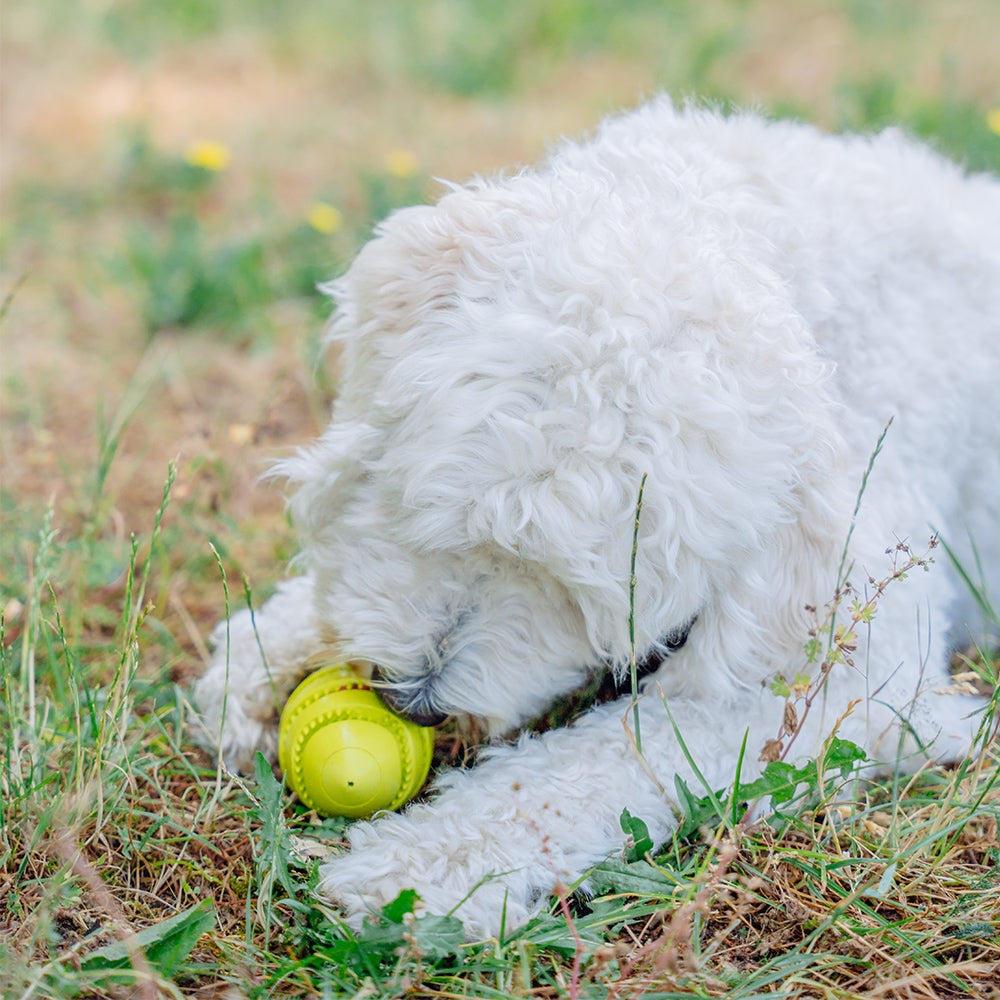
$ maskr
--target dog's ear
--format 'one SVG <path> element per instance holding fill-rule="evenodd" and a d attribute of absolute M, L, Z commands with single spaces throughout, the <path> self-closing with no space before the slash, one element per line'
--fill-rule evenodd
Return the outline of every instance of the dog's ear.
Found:
<path fill-rule="evenodd" d="M 340 309 L 352 308 L 355 327 L 362 332 L 374 320 L 385 333 L 404 332 L 413 316 L 431 309 L 451 294 L 456 260 L 461 250 L 454 229 L 448 225 L 439 206 L 418 205 L 405 208 L 393 213 L 376 228 L 374 238 L 363 248 L 346 276 L 332 287 Z"/>
<path fill-rule="evenodd" d="M 374 238 L 366 244 L 344 276 L 322 287 L 336 305 L 326 340 L 338 348 L 339 364 L 344 376 L 337 404 L 341 411 L 364 413 L 370 409 L 371 397 L 391 360 L 405 349 L 406 332 L 414 327 L 414 317 L 453 294 L 453 260 L 457 251 L 453 239 L 439 226 L 436 209 L 430 206 L 412 206 L 397 211 L 377 226 Z"/>
<path fill-rule="evenodd" d="M 540 563 L 575 593 L 598 648 L 614 659 L 626 653 L 631 549 L 640 480 L 647 474 L 636 563 L 635 628 L 640 653 L 666 632 L 703 612 L 696 631 L 703 636 L 718 632 L 717 654 L 733 662 L 770 643 L 804 642 L 805 605 L 828 600 L 851 509 L 845 481 L 846 458 L 829 386 L 832 369 L 821 357 L 806 321 L 790 301 L 783 281 L 755 263 L 742 264 L 729 255 L 716 262 L 710 287 L 711 299 L 689 317 L 670 316 L 671 330 L 649 329 L 626 316 L 610 321 L 599 353 L 592 337 L 564 330 L 549 334 L 546 356 L 535 347 L 532 367 L 520 374 L 520 412 L 500 412 L 490 420 L 491 434 L 478 441 L 479 456 L 468 455 L 465 475 L 484 477 L 466 499 L 468 536 L 499 544 L 519 558 Z"/>
<path fill-rule="evenodd" d="M 515 214 L 502 212 L 502 191 L 482 184 L 477 188 L 455 188 L 435 205 L 415 205 L 395 211 L 376 227 L 374 238 L 365 245 L 344 277 L 324 287 L 339 307 L 330 336 L 334 339 L 347 341 L 375 333 L 403 335 L 428 316 L 452 306 L 456 295 L 475 298 L 477 277 L 481 277 L 484 290 L 490 290 L 497 280 L 497 248 L 512 241 L 511 223 L 518 221 Z M 390 344 L 385 345 L 390 354 L 396 353 Z"/>
<path fill-rule="evenodd" d="M 463 331 L 456 337 L 460 305 L 492 297 L 498 278 L 498 248 L 512 241 L 508 228 L 515 216 L 496 211 L 498 193 L 483 182 L 478 188 L 454 188 L 436 204 L 406 207 L 393 213 L 377 227 L 374 238 L 365 246 L 345 275 L 324 287 L 337 305 L 327 340 L 340 345 L 344 392 L 356 398 L 360 413 L 370 411 L 372 404 L 391 403 L 389 399 L 374 399 L 386 374 L 401 359 L 423 355 L 435 348 L 446 354 L 462 350 Z"/>
<path fill-rule="evenodd" d="M 798 620 L 803 604 L 827 598 L 816 583 L 847 526 L 837 485 L 844 463 L 826 379 L 830 373 L 782 278 L 763 265 L 759 246 L 737 247 L 710 228 L 673 248 L 661 273 L 615 285 L 610 275 L 540 252 L 523 228 L 545 223 L 503 204 L 503 192 L 455 191 L 436 206 L 403 210 L 388 221 L 337 288 L 341 308 L 334 335 L 345 343 L 346 377 L 338 407 L 342 416 L 352 412 L 386 434 L 377 472 L 399 489 L 396 532 L 410 547 L 458 549 L 497 545 L 525 563 L 535 563 L 575 593 L 598 649 L 618 658 L 626 650 L 630 562 L 639 480 L 648 473 L 637 555 L 636 642 L 649 645 L 711 604 L 725 620 L 726 637 Z M 709 634 L 705 615 L 696 632 Z"/>

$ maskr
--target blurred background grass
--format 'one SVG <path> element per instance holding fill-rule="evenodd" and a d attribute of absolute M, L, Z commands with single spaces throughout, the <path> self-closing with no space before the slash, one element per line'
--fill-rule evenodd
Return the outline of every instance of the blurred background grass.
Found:
<path fill-rule="evenodd" d="M 156 608 L 148 620 L 150 670 L 197 671 L 201 634 L 221 606 L 212 542 L 230 570 L 268 586 L 293 547 L 278 495 L 255 482 L 268 461 L 318 429 L 334 386 L 319 361 L 326 304 L 314 286 L 342 269 L 378 219 L 399 204 L 436 196 L 438 178 L 456 179 L 537 159 L 553 141 L 664 88 L 674 94 L 763 107 L 831 127 L 868 129 L 899 122 L 978 170 L 1000 165 L 998 125 L 1000 6 L 995 0 L 640 0 L 612 4 L 595 0 L 366 0 L 304 0 L 279 6 L 267 0 L 91 0 L 76 4 L 15 0 L 3 7 L 2 190 L 2 439 L 0 602 L 13 635 L 26 602 L 36 535 L 49 507 L 60 532 L 52 575 L 54 594 L 72 593 L 71 638 L 99 653 L 124 575 L 131 533 L 148 532 L 170 460 L 178 468 L 156 579 Z"/>
<path fill-rule="evenodd" d="M 436 177 L 453 179 L 533 161 L 560 135 L 573 134 L 656 91 L 762 107 L 833 128 L 875 128 L 898 121 L 976 169 L 998 168 L 1000 141 L 990 110 L 999 104 L 1000 5 L 994 0 L 634 0 L 630 2 L 451 0 L 308 0 L 279 6 L 267 0 L 93 0 L 76 4 L 14 1 L 3 8 L 2 189 L 2 439 L 0 599 L 9 635 L 15 636 L 33 579 L 38 532 L 50 515 L 59 537 L 47 550 L 53 597 L 66 601 L 70 644 L 81 642 L 98 677 L 114 667 L 113 631 L 133 534 L 148 534 L 170 461 L 178 466 L 155 577 L 155 609 L 146 619 L 145 667 L 197 670 L 200 636 L 222 606 L 213 544 L 234 578 L 245 571 L 264 588 L 280 575 L 292 545 L 279 494 L 256 485 L 268 460 L 318 429 L 334 386 L 320 365 L 320 341 L 327 307 L 315 284 L 343 268 L 376 221 L 396 206 L 437 195 Z"/>

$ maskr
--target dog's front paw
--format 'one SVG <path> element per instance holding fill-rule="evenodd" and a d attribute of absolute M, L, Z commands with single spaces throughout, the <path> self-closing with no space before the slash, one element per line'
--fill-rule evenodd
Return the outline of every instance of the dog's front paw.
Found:
<path fill-rule="evenodd" d="M 202 745 L 218 752 L 231 770 L 244 774 L 252 774 L 254 754 L 259 750 L 270 759 L 276 759 L 278 728 L 278 702 L 270 677 L 269 667 L 262 656 L 252 617 L 245 609 L 217 627 L 212 636 L 215 653 L 212 663 L 195 685 L 194 698 L 196 711 L 189 720 L 192 736 Z"/>
<path fill-rule="evenodd" d="M 258 685 L 246 692 L 228 684 L 228 674 L 224 666 L 214 664 L 200 680 L 195 691 L 196 710 L 188 719 L 189 730 L 197 743 L 221 756 L 229 770 L 246 775 L 252 774 L 255 754 L 259 751 L 272 761 L 277 759 L 278 736 L 277 713 L 273 696 L 265 685 Z"/>
<path fill-rule="evenodd" d="M 351 851 L 323 865 L 319 890 L 341 906 L 349 924 L 357 930 L 369 915 L 374 915 L 406 889 L 416 890 L 425 911 L 440 915 L 453 914 L 462 920 L 467 940 L 491 938 L 524 923 L 537 913 L 557 883 L 571 876 L 558 850 L 536 820 L 521 810 L 513 799 L 502 802 L 472 801 L 452 789 L 433 803 L 413 806 L 404 814 L 387 814 L 371 822 L 356 823 L 350 830 Z"/>
<path fill-rule="evenodd" d="M 624 839 L 619 820 L 623 807 L 644 818 L 654 839 L 662 841 L 673 824 L 672 812 L 625 737 L 620 722 L 622 705 L 616 702 L 596 709 L 572 727 L 490 751 L 475 769 L 447 773 L 438 779 L 439 794 L 428 803 L 413 806 L 404 813 L 383 815 L 372 822 L 355 824 L 350 830 L 351 852 L 324 865 L 319 889 L 342 907 L 355 929 L 406 889 L 416 889 L 427 912 L 460 917 L 469 940 L 495 937 L 522 924 L 538 913 L 558 884 L 572 886 L 595 864 L 622 845 Z M 644 716 L 651 739 L 667 731 L 648 711 Z"/>
<path fill-rule="evenodd" d="M 193 737 L 205 746 L 219 751 L 229 768 L 245 774 L 252 773 L 254 754 L 259 750 L 272 761 L 277 757 L 279 711 L 292 689 L 304 674 L 308 658 L 322 649 L 313 606 L 313 582 L 308 576 L 284 580 L 259 612 L 242 609 L 215 627 L 210 640 L 214 650 L 213 660 L 205 674 L 195 683 L 194 698 L 197 712 L 190 721 Z"/>

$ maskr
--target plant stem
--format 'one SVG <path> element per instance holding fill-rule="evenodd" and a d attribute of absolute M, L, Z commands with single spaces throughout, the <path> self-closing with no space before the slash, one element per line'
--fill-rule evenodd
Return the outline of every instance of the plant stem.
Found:
<path fill-rule="evenodd" d="M 636 563 L 639 525 L 643 500 L 643 495 L 648 473 L 643 473 L 638 494 L 634 524 L 630 569 L 629 594 L 629 614 L 628 618 L 630 679 L 633 704 L 633 721 L 635 733 L 636 749 L 641 756 L 642 751 L 638 697 L 638 688 L 637 667 L 635 651 L 635 617 L 634 612 L 636 577 Z"/>

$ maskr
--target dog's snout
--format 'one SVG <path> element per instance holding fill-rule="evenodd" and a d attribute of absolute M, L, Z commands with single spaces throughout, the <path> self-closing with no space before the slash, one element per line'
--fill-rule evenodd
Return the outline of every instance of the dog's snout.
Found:
<path fill-rule="evenodd" d="M 410 697 L 405 692 L 401 692 L 391 688 L 380 689 L 381 696 L 393 711 L 420 726 L 433 727 L 441 724 L 449 717 L 445 714 L 435 710 L 414 705 Z"/>
<path fill-rule="evenodd" d="M 429 692 L 408 686 L 393 685 L 376 666 L 373 670 L 373 680 L 381 698 L 393 712 L 421 726 L 432 727 L 442 724 L 449 716 L 437 710 L 429 702 Z"/>

